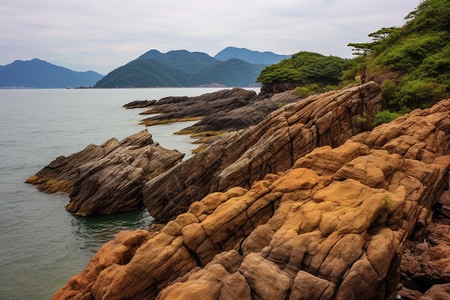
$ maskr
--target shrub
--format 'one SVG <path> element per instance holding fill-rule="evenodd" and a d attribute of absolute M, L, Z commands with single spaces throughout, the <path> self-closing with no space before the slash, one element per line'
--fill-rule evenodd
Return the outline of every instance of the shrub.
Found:
<path fill-rule="evenodd" d="M 295 89 L 297 93 L 300 97 L 304 98 L 310 95 L 310 91 L 307 87 L 301 86 L 303 87 L 298 87 Z"/>
<path fill-rule="evenodd" d="M 382 91 L 382 94 L 385 100 L 388 101 L 388 102 L 393 100 L 395 91 L 397 87 L 397 83 L 390 79 L 388 79 L 383 82 L 381 87 Z"/>
<path fill-rule="evenodd" d="M 360 116 L 358 116 L 357 121 L 358 124 L 365 124 L 367 121 L 368 116 L 366 112 L 362 112 L 364 113 Z"/>
<path fill-rule="evenodd" d="M 389 105 L 400 109 L 404 107 L 418 107 L 425 108 L 431 105 L 437 100 L 442 99 L 445 95 L 446 91 L 445 86 L 429 82 L 422 80 L 411 80 L 403 83 L 399 85 L 399 86 L 394 94 L 394 98 L 388 103 Z"/>
<path fill-rule="evenodd" d="M 393 112 L 391 112 L 388 110 L 384 110 L 376 113 L 375 120 L 373 124 L 373 126 L 377 126 L 382 124 L 384 123 L 388 123 L 394 120 L 400 116 L 401 116 L 401 114 Z"/>

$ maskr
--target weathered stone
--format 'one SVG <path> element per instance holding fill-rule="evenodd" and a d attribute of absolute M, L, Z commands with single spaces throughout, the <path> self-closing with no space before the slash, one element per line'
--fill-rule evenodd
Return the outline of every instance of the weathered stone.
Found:
<path fill-rule="evenodd" d="M 201 199 L 212 192 L 224 191 L 232 187 L 238 186 L 249 188 L 255 181 L 263 179 L 266 174 L 285 170 L 293 166 L 294 162 L 317 147 L 326 145 L 337 146 L 345 142 L 347 138 L 361 131 L 356 121 L 357 117 L 365 111 L 375 113 L 381 106 L 381 92 L 379 86 L 374 83 L 368 83 L 362 86 L 352 87 L 338 91 L 334 91 L 310 97 L 285 106 L 269 115 L 261 122 L 245 131 L 235 132 L 224 137 L 200 153 L 147 183 L 143 191 L 145 204 L 151 215 L 157 219 L 166 220 L 186 211 L 190 204 Z M 360 143 L 361 151 L 367 151 L 367 146 Z M 354 155 L 353 148 L 348 155 Z M 272 97 L 283 97 L 276 95 Z"/>
<path fill-rule="evenodd" d="M 168 150 L 154 143 L 149 132 L 145 130 L 128 137 L 119 142 L 114 138 L 99 146 L 91 144 L 83 150 L 66 157 L 60 156 L 25 182 L 39 184 L 38 189 L 48 192 L 62 191 L 69 193 L 70 201 L 66 209 L 76 215 L 84 216 L 96 214 L 108 214 L 121 211 L 127 211 L 139 207 L 142 203 L 142 188 L 148 180 L 162 173 L 181 161 L 184 155 L 176 150 Z"/>
<path fill-rule="evenodd" d="M 127 264 L 134 255 L 136 251 L 141 245 L 155 235 L 145 230 L 137 230 L 131 232 L 123 231 L 118 234 L 115 239 L 104 244 L 91 259 L 82 273 L 72 278 L 59 290 L 53 295 L 52 299 L 94 299 L 91 293 L 92 286 L 102 270 L 116 264 L 123 265 Z"/>
<path fill-rule="evenodd" d="M 179 215 L 159 233 L 140 246 L 126 265 L 113 264 L 102 270 L 96 279 L 83 286 L 73 287 L 77 291 L 83 290 L 83 295 L 91 295 L 96 299 L 177 299 L 230 297 L 230 287 L 235 287 L 235 291 L 247 299 L 250 292 L 252 299 L 294 299 L 304 297 L 312 299 L 381 299 L 393 296 L 393 288 L 398 283 L 395 275 L 405 240 L 413 231 L 424 211 L 430 210 L 447 186 L 450 163 L 450 98 L 427 110 L 417 110 L 393 122 L 356 136 L 333 150 L 331 156 L 321 147 L 295 162 L 293 169 L 268 175 L 256 182 L 247 190 L 240 188 L 212 194 L 190 206 L 186 214 Z M 422 154 L 413 155 L 404 147 L 390 147 L 394 144 L 404 145 L 413 138 L 410 148 L 420 143 L 425 143 Z M 331 167 L 319 162 L 322 155 L 328 159 L 340 153 L 346 157 L 336 159 Z M 381 170 L 384 180 L 373 181 L 374 169 Z M 359 164 L 366 164 L 367 172 L 360 172 Z M 442 259 L 443 252 L 436 251 L 436 258 Z M 383 164 L 368 164 L 385 159 Z M 418 247 L 424 254 L 425 246 Z"/>

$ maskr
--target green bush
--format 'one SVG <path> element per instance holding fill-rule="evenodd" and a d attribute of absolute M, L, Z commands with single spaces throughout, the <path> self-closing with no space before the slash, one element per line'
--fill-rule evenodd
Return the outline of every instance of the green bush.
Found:
<path fill-rule="evenodd" d="M 333 56 L 325 56 L 317 53 L 302 51 L 295 54 L 290 58 L 282 61 L 280 63 L 269 66 L 262 70 L 256 81 L 267 84 L 273 83 L 294 82 L 299 84 L 322 83 L 338 84 L 342 75 L 342 71 L 348 64 L 348 60 Z"/>
<path fill-rule="evenodd" d="M 388 102 L 393 100 L 395 91 L 397 87 L 397 83 L 390 79 L 388 79 L 383 82 L 381 87 L 382 91 L 382 94 L 385 100 L 388 101 Z"/>
<path fill-rule="evenodd" d="M 377 126 L 382 124 L 384 123 L 388 123 L 394 120 L 400 116 L 401 116 L 401 114 L 393 112 L 391 112 L 388 110 L 384 110 L 376 113 L 375 120 L 373 124 L 373 126 Z"/>
<path fill-rule="evenodd" d="M 358 116 L 357 121 L 358 124 L 365 124 L 367 121 L 368 116 L 366 112 L 362 112 L 364 113 L 360 116 Z"/>
<path fill-rule="evenodd" d="M 388 102 L 390 106 L 400 109 L 404 107 L 423 108 L 428 107 L 438 100 L 442 99 L 445 94 L 445 86 L 429 82 L 422 80 L 412 80 L 401 83 L 394 94 L 394 98 L 389 102 Z"/>
<path fill-rule="evenodd" d="M 298 87 L 295 89 L 298 95 L 302 98 L 304 98 L 310 95 L 311 93 L 311 92 L 307 87 L 301 86 L 303 87 Z"/>

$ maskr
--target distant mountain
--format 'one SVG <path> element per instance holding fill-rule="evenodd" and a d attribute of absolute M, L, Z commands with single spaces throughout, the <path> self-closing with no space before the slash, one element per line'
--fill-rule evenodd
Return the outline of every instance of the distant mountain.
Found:
<path fill-rule="evenodd" d="M 231 47 L 227 47 L 221 51 L 213 57 L 218 60 L 224 61 L 228 60 L 232 58 L 237 58 L 252 64 L 259 64 L 270 65 L 278 63 L 282 60 L 291 57 L 291 55 L 282 55 L 276 54 L 272 52 L 266 51 L 264 52 L 254 51 L 244 48 Z"/>
<path fill-rule="evenodd" d="M 219 83 L 228 86 L 236 86 L 243 87 L 255 85 L 255 80 L 263 69 L 265 68 L 265 65 L 260 65 L 252 64 L 236 58 L 232 58 L 224 62 L 220 61 L 209 65 L 201 70 L 201 71 L 194 74 L 190 77 L 188 79 L 189 84 L 195 86 L 205 84 L 210 85 L 214 83 Z"/>
<path fill-rule="evenodd" d="M 198 72 L 204 67 L 212 63 L 218 62 L 217 60 L 205 53 L 201 52 L 190 52 L 186 50 L 176 50 L 170 51 L 166 53 L 162 53 L 157 50 L 153 49 L 140 56 L 138 59 L 154 59 L 167 64 L 188 73 Z"/>
<path fill-rule="evenodd" d="M 10 64 L 2 66 L 0 66 L 0 88 L 9 88 L 13 87 L 20 88 L 72 88 L 84 86 L 92 86 L 104 76 L 93 71 L 80 72 L 71 70 L 63 67 L 54 65 L 45 61 L 36 58 L 31 60 L 25 61 L 17 60 Z"/>
<path fill-rule="evenodd" d="M 126 64 L 114 70 L 98 81 L 95 85 L 96 88 L 112 88 L 135 87 L 180 87 L 185 86 L 184 81 L 189 74 L 179 69 L 162 62 L 155 59 L 137 59 Z"/>
<path fill-rule="evenodd" d="M 234 58 L 225 61 L 221 61 L 214 58 L 205 53 L 199 52 L 190 52 L 186 50 L 174 50 L 166 53 L 162 53 L 154 49 L 145 53 L 127 64 L 116 69 L 108 74 L 94 86 L 100 88 L 131 87 L 184 87 L 209 85 L 230 86 L 253 86 L 259 74 L 266 65 L 258 64 L 251 64 L 240 59 Z"/>

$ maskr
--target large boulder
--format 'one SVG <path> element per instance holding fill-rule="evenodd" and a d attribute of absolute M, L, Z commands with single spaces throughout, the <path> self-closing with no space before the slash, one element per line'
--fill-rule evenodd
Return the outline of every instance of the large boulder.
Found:
<path fill-rule="evenodd" d="M 69 193 L 70 201 L 66 209 L 76 215 L 83 216 L 98 214 L 108 214 L 116 212 L 132 210 L 142 205 L 142 189 L 147 181 L 169 169 L 181 161 L 184 155 L 178 151 L 165 149 L 158 144 L 153 142 L 151 135 L 146 129 L 120 141 L 113 138 L 101 145 L 91 144 L 81 151 L 66 157 L 61 155 L 25 182 L 39 185 L 37 189 L 51 193 L 60 191 Z"/>
<path fill-rule="evenodd" d="M 270 114 L 262 121 L 246 130 L 230 133 L 200 153 L 165 173 L 148 182 L 143 191 L 145 205 L 153 217 L 162 220 L 168 220 L 186 211 L 190 204 L 201 199 L 209 193 L 226 190 L 235 186 L 250 188 L 252 183 L 263 178 L 267 174 L 285 170 L 293 166 L 296 160 L 316 148 L 324 145 L 337 146 L 364 129 L 358 120 L 363 114 L 372 115 L 381 108 L 381 91 L 378 85 L 372 82 L 361 86 L 355 86 L 314 96 L 286 105 Z M 272 96 L 272 102 L 282 102 L 294 92 L 290 91 Z"/>

